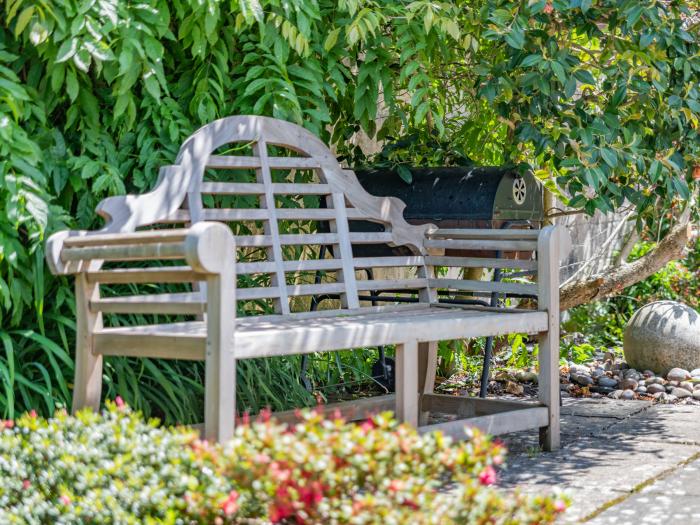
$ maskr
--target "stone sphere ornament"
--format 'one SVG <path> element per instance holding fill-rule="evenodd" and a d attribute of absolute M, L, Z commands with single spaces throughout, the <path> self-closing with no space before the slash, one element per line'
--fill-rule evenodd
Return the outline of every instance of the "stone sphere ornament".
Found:
<path fill-rule="evenodd" d="M 624 355 L 629 366 L 638 370 L 651 370 L 663 376 L 673 368 L 689 370 L 700 368 L 700 313 L 683 303 L 665 300 L 648 304 L 637 310 L 628 323 L 624 333 Z"/>

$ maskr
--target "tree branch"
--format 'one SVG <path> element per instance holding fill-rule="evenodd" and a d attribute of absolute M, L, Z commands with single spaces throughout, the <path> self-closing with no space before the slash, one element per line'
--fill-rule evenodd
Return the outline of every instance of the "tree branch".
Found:
<path fill-rule="evenodd" d="M 658 243 L 656 247 L 639 259 L 593 276 L 584 280 L 567 284 L 560 289 L 560 310 L 566 310 L 582 304 L 601 299 L 620 293 L 623 289 L 644 279 L 653 274 L 671 261 L 682 257 L 684 249 L 692 238 L 694 234 L 689 217 L 684 217 L 679 224 L 673 227 L 665 237 Z"/>

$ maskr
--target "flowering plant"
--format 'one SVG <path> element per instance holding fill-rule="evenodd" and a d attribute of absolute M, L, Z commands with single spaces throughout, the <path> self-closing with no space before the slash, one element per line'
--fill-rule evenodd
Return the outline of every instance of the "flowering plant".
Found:
<path fill-rule="evenodd" d="M 263 413 L 256 421 L 239 424 L 233 439 L 222 445 L 202 441 L 192 429 L 157 427 L 157 421 L 146 421 L 121 403 L 109 403 L 102 415 L 84 411 L 73 417 L 60 413 L 47 420 L 28 413 L 15 421 L 0 422 L 0 509 L 9 523 L 271 523 L 405 523 L 428 524 L 489 523 L 497 524 L 552 523 L 566 503 L 553 497 L 529 497 L 517 493 L 507 494 L 495 489 L 496 469 L 504 460 L 505 447 L 472 430 L 467 441 L 455 444 L 439 433 L 420 435 L 409 426 L 400 425 L 387 414 L 380 414 L 357 426 L 336 418 L 326 419 L 314 411 L 301 413 L 299 423 L 285 426 Z"/>

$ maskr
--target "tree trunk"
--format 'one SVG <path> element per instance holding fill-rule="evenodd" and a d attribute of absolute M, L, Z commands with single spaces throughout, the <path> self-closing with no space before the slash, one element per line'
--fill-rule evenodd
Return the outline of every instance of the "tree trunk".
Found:
<path fill-rule="evenodd" d="M 639 259 L 631 263 L 626 263 L 581 281 L 577 281 L 563 286 L 560 290 L 560 310 L 566 310 L 576 306 L 605 298 L 620 293 L 623 289 L 636 283 L 646 278 L 665 266 L 669 262 L 682 257 L 684 248 L 693 237 L 693 233 L 690 222 L 686 219 L 671 229 L 667 235 L 659 242 L 655 248 Z"/>

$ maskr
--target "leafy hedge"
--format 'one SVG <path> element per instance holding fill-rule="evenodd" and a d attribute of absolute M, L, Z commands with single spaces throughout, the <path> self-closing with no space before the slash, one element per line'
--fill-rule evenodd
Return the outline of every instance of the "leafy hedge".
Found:
<path fill-rule="evenodd" d="M 338 419 L 326 420 L 311 411 L 304 414 L 297 425 L 290 427 L 265 418 L 238 426 L 234 439 L 222 446 L 201 441 L 187 428 L 160 428 L 127 409 L 119 399 L 100 415 L 85 411 L 72 418 L 61 412 L 48 421 L 30 413 L 14 421 L 0 422 L 0 507 L 4 523 L 261 523 L 454 524 L 549 524 L 565 509 L 566 501 L 549 496 L 532 497 L 496 490 L 496 467 L 503 462 L 505 450 L 476 431 L 468 441 L 454 445 L 438 433 L 419 436 L 411 427 L 398 425 L 384 413 L 355 426 Z"/>

